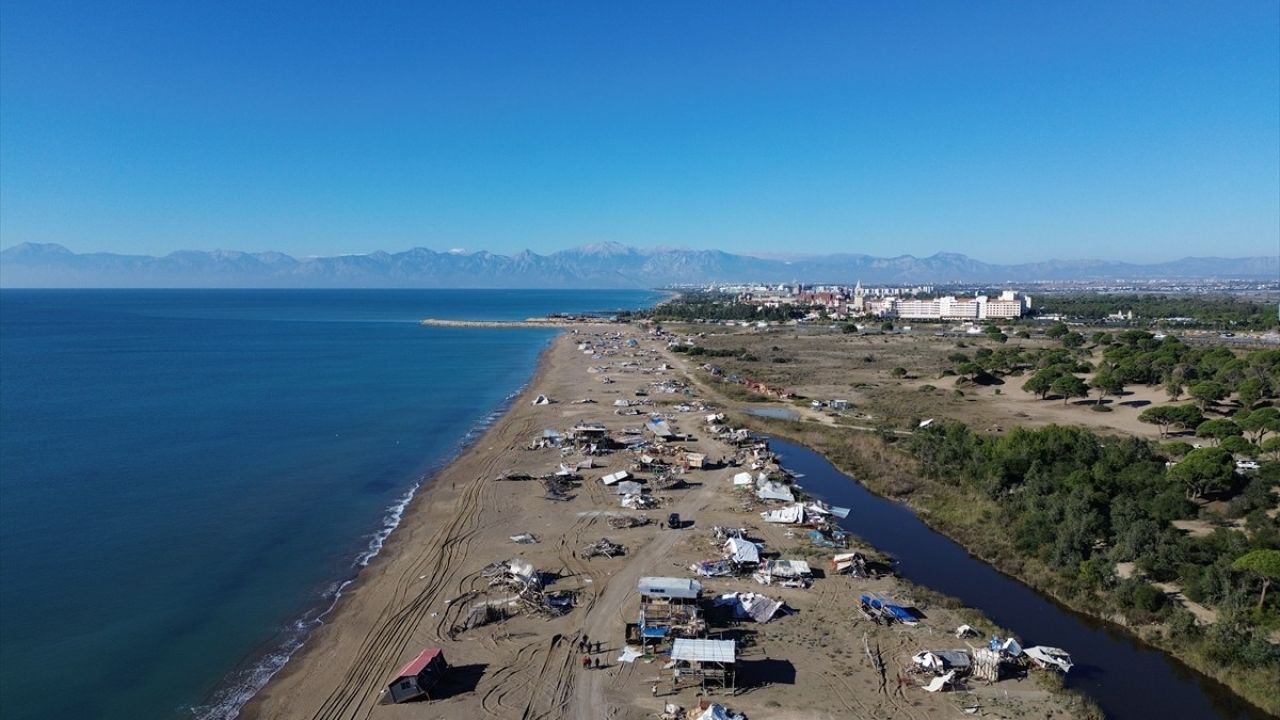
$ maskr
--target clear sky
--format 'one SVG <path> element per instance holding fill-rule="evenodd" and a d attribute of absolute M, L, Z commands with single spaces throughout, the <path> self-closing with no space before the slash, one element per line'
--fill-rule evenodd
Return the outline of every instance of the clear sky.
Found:
<path fill-rule="evenodd" d="M 0 5 L 0 245 L 57 241 L 77 251 L 164 253 L 179 249 L 280 250 L 301 256 L 427 247 L 543 252 L 602 241 L 756 252 L 914 254 L 954 251 L 995 262 L 1080 257 L 1149 261 L 1192 255 L 1280 254 L 1280 2 L 970 2 L 388 3 L 4 0 Z"/>

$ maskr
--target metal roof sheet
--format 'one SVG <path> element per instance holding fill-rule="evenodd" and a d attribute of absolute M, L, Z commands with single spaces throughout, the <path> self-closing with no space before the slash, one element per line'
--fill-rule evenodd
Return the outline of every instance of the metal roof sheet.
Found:
<path fill-rule="evenodd" d="M 736 643 L 732 640 L 687 639 L 678 638 L 673 641 L 671 656 L 673 660 L 680 660 L 698 662 L 711 662 L 732 663 L 736 662 Z"/>
<path fill-rule="evenodd" d="M 641 595 L 668 597 L 683 599 L 696 599 L 702 588 L 701 584 L 695 580 L 684 578 L 660 577 L 641 577 L 636 588 Z"/>
<path fill-rule="evenodd" d="M 416 676 L 434 660 L 438 656 L 442 654 L 441 648 L 428 648 L 423 650 L 420 654 L 410 661 L 397 672 L 396 678 L 409 677 Z"/>

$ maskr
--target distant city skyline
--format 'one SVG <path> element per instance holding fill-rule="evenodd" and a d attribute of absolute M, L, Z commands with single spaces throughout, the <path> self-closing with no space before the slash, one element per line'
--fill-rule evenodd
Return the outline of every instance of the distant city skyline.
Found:
<path fill-rule="evenodd" d="M 0 6 L 0 246 L 55 242 L 76 251 L 161 255 L 180 250 L 278 251 L 302 257 L 425 248 L 545 253 L 595 243 L 710 249 L 767 257 L 860 253 L 883 256 L 959 253 L 994 264 L 1089 258 L 1150 264 L 1185 257 L 1280 256 L 1280 4 L 1271 1 L 1226 3 L 896 3 L 804 7 L 730 4 L 376 6 L 349 9 L 304 3 L 184 5 L 151 1 L 120 5 L 13 0 Z"/>

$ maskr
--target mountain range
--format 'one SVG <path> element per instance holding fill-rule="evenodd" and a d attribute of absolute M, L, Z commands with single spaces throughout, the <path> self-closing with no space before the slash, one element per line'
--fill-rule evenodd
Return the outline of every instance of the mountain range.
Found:
<path fill-rule="evenodd" d="M 1219 279 L 1280 280 L 1280 256 L 1232 258 L 1194 257 L 1148 265 L 1098 260 L 1055 260 L 1018 264 L 992 264 L 954 253 L 940 253 L 922 258 L 906 255 L 891 257 L 851 254 L 773 258 L 711 250 L 630 247 L 614 243 L 585 246 L 541 255 L 527 250 L 510 256 L 487 252 L 437 251 L 419 247 L 402 252 L 298 258 L 278 252 L 182 251 L 160 256 L 73 252 L 58 244 L 22 243 L 0 252 L 0 287 L 95 287 L 424 288 L 644 288 L 713 282 L 765 282 L 930 284 L 1100 280 Z"/>

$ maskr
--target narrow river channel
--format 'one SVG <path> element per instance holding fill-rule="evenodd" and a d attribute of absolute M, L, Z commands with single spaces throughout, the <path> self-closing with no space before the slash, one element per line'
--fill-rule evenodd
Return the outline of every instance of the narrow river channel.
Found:
<path fill-rule="evenodd" d="M 1260 719 L 1270 717 L 1242 700 L 1219 683 L 1191 669 L 1157 649 L 1148 646 L 1110 624 L 1070 611 L 969 554 L 964 548 L 928 526 L 907 506 L 878 497 L 811 449 L 771 437 L 770 444 L 787 470 L 804 475 L 798 482 L 805 491 L 836 506 L 852 508 L 840 525 L 897 560 L 897 570 L 904 578 L 957 599 L 981 611 L 994 622 L 1015 632 L 1025 646 L 1039 644 L 1060 647 L 1071 653 L 1075 664 L 1066 684 L 1091 696 L 1110 719 L 1123 720 L 1222 718 Z"/>

